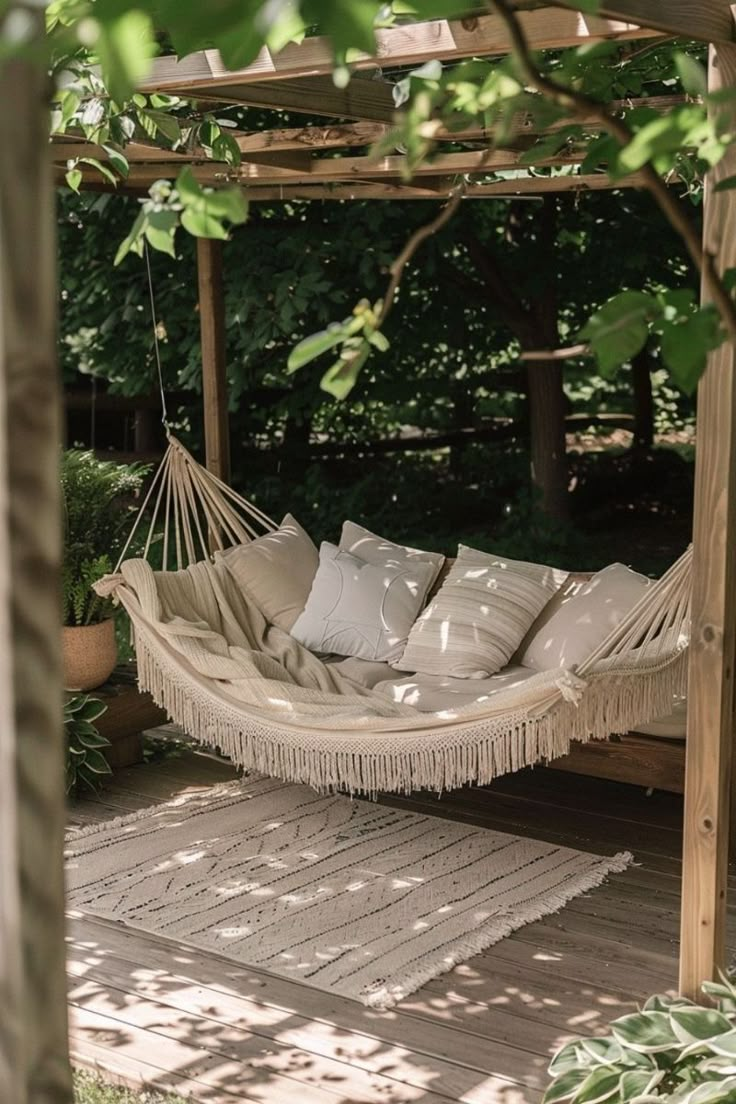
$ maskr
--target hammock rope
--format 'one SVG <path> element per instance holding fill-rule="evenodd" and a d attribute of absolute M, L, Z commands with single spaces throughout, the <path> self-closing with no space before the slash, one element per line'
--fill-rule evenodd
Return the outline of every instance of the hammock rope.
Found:
<path fill-rule="evenodd" d="M 167 450 L 152 480 L 114 570 L 116 575 L 127 557 L 134 540 L 153 502 L 142 556 L 147 561 L 163 517 L 163 571 L 168 570 L 168 557 L 172 533 L 174 538 L 176 571 L 210 558 L 218 551 L 224 551 L 226 547 L 246 543 L 279 527 L 262 511 L 197 462 L 181 442 L 169 432 Z"/>

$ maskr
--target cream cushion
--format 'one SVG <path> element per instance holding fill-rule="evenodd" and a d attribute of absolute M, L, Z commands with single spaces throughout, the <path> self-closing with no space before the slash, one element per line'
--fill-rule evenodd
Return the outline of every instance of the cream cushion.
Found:
<path fill-rule="evenodd" d="M 339 545 L 340 549 L 347 551 L 365 562 L 382 566 L 409 566 L 419 562 L 433 564 L 434 571 L 427 588 L 428 592 L 434 584 L 445 562 L 444 555 L 404 546 L 390 541 L 351 521 L 347 521 L 343 524 Z"/>
<path fill-rule="evenodd" d="M 435 570 L 434 564 L 419 561 L 408 564 L 381 565 L 368 563 L 334 545 L 324 542 L 320 548 L 319 565 L 306 606 L 291 630 L 292 636 L 311 651 L 389 662 L 402 654 L 410 629 L 421 607 Z"/>
<path fill-rule="evenodd" d="M 399 670 L 461 678 L 488 678 L 503 668 L 517 649 L 534 620 L 564 580 L 567 574 L 546 566 L 507 559 L 459 545 L 457 558 L 442 586 L 413 627 L 403 657 L 392 665 Z"/>
<path fill-rule="evenodd" d="M 525 666 L 541 670 L 576 667 L 590 656 L 639 600 L 650 583 L 648 578 L 633 571 L 624 565 L 617 563 L 609 566 L 593 575 L 590 580 L 565 599 L 554 613 L 529 641 L 519 661 Z"/>
<path fill-rule="evenodd" d="M 222 552 L 222 558 L 238 585 L 260 610 L 269 622 L 289 633 L 305 606 L 320 562 L 318 551 L 310 537 L 292 515 L 287 514 L 276 531 L 258 538 L 247 544 L 239 545 Z"/>
<path fill-rule="evenodd" d="M 451 713 L 470 705 L 483 703 L 499 693 L 522 685 L 539 673 L 520 666 L 508 666 L 489 678 L 481 679 L 456 678 L 424 674 L 408 675 L 401 678 L 388 678 L 375 684 L 375 690 L 395 702 L 409 705 L 421 712 L 433 713 L 438 712 Z"/>

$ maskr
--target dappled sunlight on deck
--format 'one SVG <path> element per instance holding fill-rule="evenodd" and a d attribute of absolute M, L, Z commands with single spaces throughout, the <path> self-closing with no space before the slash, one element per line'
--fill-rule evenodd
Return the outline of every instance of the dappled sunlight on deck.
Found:
<path fill-rule="evenodd" d="M 473 789 L 443 797 L 391 798 L 389 803 L 593 851 L 630 847 L 639 863 L 551 917 L 522 928 L 487 951 L 426 984 L 390 1012 L 375 1011 L 349 999 L 118 924 L 71 913 L 69 928 L 69 995 L 74 1059 L 129 1082 L 169 1088 L 210 1104 L 253 1100 L 266 1104 L 330 1104 L 356 1102 L 395 1104 L 537 1104 L 545 1087 L 548 1056 L 571 1036 L 603 1032 L 610 1020 L 634 1009 L 649 993 L 673 987 L 676 973 L 681 798 L 659 793 L 648 799 L 642 789 L 537 770 L 499 781 L 490 792 Z M 98 802 L 79 803 L 71 813 L 79 823 L 115 816 L 232 778 L 231 767 L 207 755 L 186 753 L 183 758 L 123 771 Z M 219 895 L 243 888 L 212 884 Z"/>

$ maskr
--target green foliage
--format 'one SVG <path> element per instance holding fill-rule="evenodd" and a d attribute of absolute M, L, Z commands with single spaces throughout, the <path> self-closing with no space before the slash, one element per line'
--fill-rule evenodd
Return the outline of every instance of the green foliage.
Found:
<path fill-rule="evenodd" d="M 141 1092 L 117 1085 L 106 1083 L 98 1075 L 79 1070 L 74 1070 L 74 1104 L 184 1104 L 183 1098 L 165 1093 L 154 1092 L 149 1090 Z"/>
<path fill-rule="evenodd" d="M 690 289 L 661 289 L 654 294 L 631 290 L 620 292 L 595 312 L 577 336 L 588 341 L 603 375 L 610 375 L 642 350 L 652 335 L 659 339 L 662 360 L 669 369 L 675 382 L 687 394 L 692 394 L 704 369 L 708 352 L 720 345 L 725 336 L 717 310 L 712 305 L 698 306 Z"/>
<path fill-rule="evenodd" d="M 327 352 L 340 346 L 338 359 L 322 377 L 320 387 L 337 399 L 345 399 L 352 390 L 373 348 L 383 353 L 387 352 L 390 346 L 389 340 L 379 328 L 382 305 L 380 300 L 371 305 L 367 299 L 362 299 L 353 310 L 352 315 L 340 323 L 333 323 L 326 329 L 303 339 L 292 349 L 287 361 L 287 372 L 293 373 Z"/>
<path fill-rule="evenodd" d="M 64 519 L 63 592 L 63 617 L 65 625 L 87 625 L 111 616 L 112 611 L 109 603 L 98 598 L 91 589 L 93 583 L 110 570 L 121 549 L 132 521 L 136 499 L 142 487 L 146 469 L 140 465 L 123 465 L 96 459 L 92 452 L 66 449 L 61 458 L 61 479 Z"/>
<path fill-rule="evenodd" d="M 99 788 L 103 777 L 112 773 L 105 755 L 105 749 L 110 747 L 110 741 L 100 734 L 95 723 L 108 707 L 99 700 L 84 694 L 74 694 L 67 697 L 64 706 L 64 727 L 67 751 L 66 764 L 66 793 L 76 796 L 84 788 L 95 791 Z"/>
<path fill-rule="evenodd" d="M 173 187 L 169 181 L 157 181 L 149 190 L 149 197 L 142 201 L 139 213 L 130 231 L 118 248 L 114 261 L 116 267 L 130 251 L 142 257 L 146 242 L 155 249 L 175 257 L 175 234 L 179 225 L 196 237 L 228 239 L 227 224 L 236 225 L 246 221 L 248 207 L 242 191 L 239 187 L 216 189 L 199 186 L 191 169 L 187 167 L 181 171 Z"/>
<path fill-rule="evenodd" d="M 654 1104 L 659 1101 L 675 1104 L 732 1104 L 736 1099 L 736 988 L 729 981 L 705 984 L 704 991 L 717 1002 L 715 1007 L 704 1007 L 685 999 L 656 996 L 647 1001 L 642 1010 L 613 1021 L 609 1036 L 577 1040 L 564 1046 L 554 1057 L 548 1069 L 553 1079 L 544 1097 L 545 1104 L 570 1101 L 574 1104 L 625 1104 L 636 1101 L 640 1104 Z"/>

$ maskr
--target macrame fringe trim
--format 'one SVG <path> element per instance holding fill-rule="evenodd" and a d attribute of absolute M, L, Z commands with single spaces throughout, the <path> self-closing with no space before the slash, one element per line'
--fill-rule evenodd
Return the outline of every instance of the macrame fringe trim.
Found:
<path fill-rule="evenodd" d="M 135 632 L 139 684 L 193 739 L 218 749 L 240 767 L 292 782 L 303 783 L 323 792 L 337 791 L 374 796 L 381 791 L 406 793 L 420 789 L 441 792 L 471 783 L 485 786 L 498 776 L 568 754 L 573 742 L 607 738 L 610 734 L 622 734 L 670 712 L 675 698 L 685 694 L 687 673 L 685 649 L 657 667 L 592 673 L 578 704 L 560 699 L 540 716 L 531 716 L 531 709 L 483 719 L 476 716 L 449 726 L 445 720 L 433 733 L 430 713 L 424 732 L 394 731 L 389 742 L 383 733 L 371 739 L 369 720 L 362 730 L 301 733 L 295 725 L 279 727 L 278 720 L 265 721 L 218 697 L 216 681 L 208 691 L 194 684 L 180 666 L 171 660 L 146 632 Z"/>

